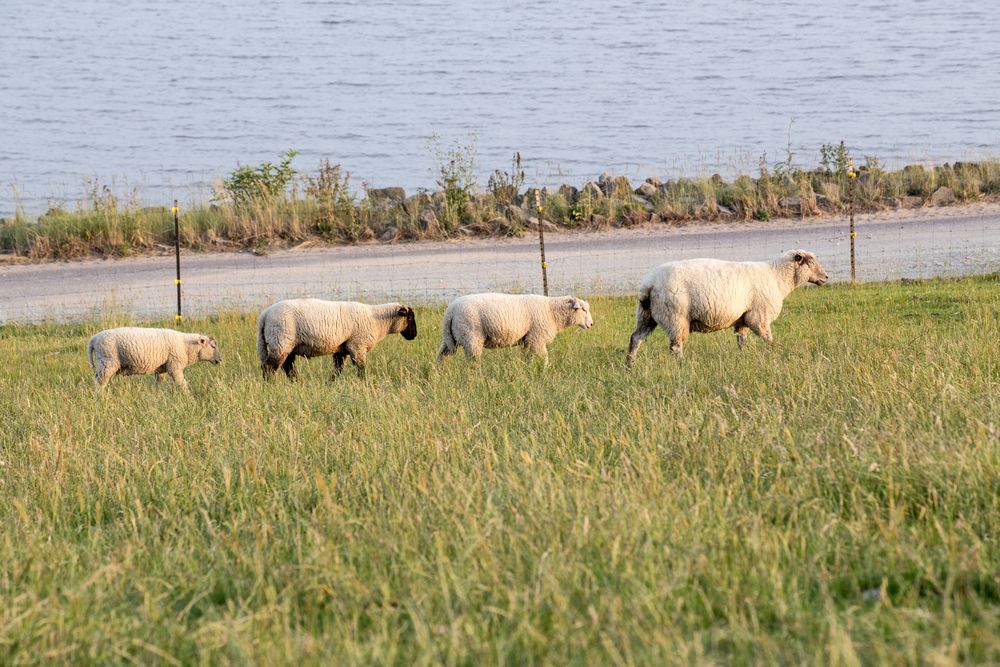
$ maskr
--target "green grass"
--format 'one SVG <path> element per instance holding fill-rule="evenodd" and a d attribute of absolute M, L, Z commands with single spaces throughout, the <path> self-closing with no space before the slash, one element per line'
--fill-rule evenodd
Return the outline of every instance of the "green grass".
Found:
<path fill-rule="evenodd" d="M 662 332 L 649 337 L 631 376 L 622 369 L 634 306 L 629 299 L 591 298 L 596 327 L 563 333 L 551 347 L 549 370 L 524 361 L 519 351 L 487 351 L 479 370 L 459 356 L 435 370 L 441 309 L 419 310 L 420 336 L 411 344 L 394 335 L 374 350 L 366 382 L 350 373 L 330 384 L 328 358 L 303 364 L 301 381 L 263 386 L 256 371 L 253 316 L 231 315 L 186 324 L 217 337 L 226 362 L 189 368 L 190 396 L 145 377 L 115 378 L 104 395 L 95 395 L 83 348 L 95 328 L 125 322 L 0 327 L 0 663 L 398 663 L 907 664 L 1000 662 L 1000 276 L 974 279 L 798 290 L 787 301 L 770 349 L 756 338 L 739 354 L 731 333 L 691 336 L 683 360 L 672 359 Z"/>

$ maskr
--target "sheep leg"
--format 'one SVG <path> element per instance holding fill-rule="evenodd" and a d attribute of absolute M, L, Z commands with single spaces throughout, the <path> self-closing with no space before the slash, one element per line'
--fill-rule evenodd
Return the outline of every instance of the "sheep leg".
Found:
<path fill-rule="evenodd" d="M 655 330 L 657 324 L 650 311 L 641 307 L 637 308 L 636 321 L 636 327 L 631 336 L 626 361 L 626 367 L 629 368 L 633 365 L 638 351 L 644 339 Z"/>
<path fill-rule="evenodd" d="M 269 356 L 261 365 L 262 375 L 264 380 L 270 380 L 279 368 L 283 367 L 285 359 L 279 357 Z"/>
<path fill-rule="evenodd" d="M 341 374 L 348 354 L 344 352 L 337 352 L 333 354 L 333 362 L 332 379 L 336 379 Z"/>
<path fill-rule="evenodd" d="M 366 352 L 359 349 L 349 349 L 348 353 L 350 356 L 353 363 L 357 369 L 359 378 L 365 379 L 366 375 Z"/>
<path fill-rule="evenodd" d="M 95 374 L 95 383 L 98 389 L 103 388 L 116 373 L 118 368 L 111 364 L 106 364 L 98 362 Z"/>
<path fill-rule="evenodd" d="M 471 336 L 467 336 L 461 343 L 466 356 L 473 361 L 478 362 L 484 346 L 485 340 L 481 338 L 475 338 Z"/>
<path fill-rule="evenodd" d="M 294 366 L 296 355 L 291 353 L 280 366 L 290 380 L 294 380 L 298 377 L 297 371 Z"/>
<path fill-rule="evenodd" d="M 454 354 L 456 350 L 454 346 L 449 346 L 446 342 L 442 342 L 442 343 L 437 354 L 436 362 L 440 363 L 446 358 Z"/>
<path fill-rule="evenodd" d="M 769 344 L 774 340 L 770 329 L 770 323 L 756 320 L 749 320 L 745 322 L 749 328 L 763 340 Z"/>
<path fill-rule="evenodd" d="M 676 323 L 667 331 L 671 342 L 670 350 L 678 358 L 683 357 L 683 346 L 691 333 L 687 324 Z"/>
<path fill-rule="evenodd" d="M 741 322 L 739 322 L 734 327 L 734 331 L 736 335 L 736 341 L 739 349 L 743 350 L 745 346 L 749 330 L 749 327 Z"/>
<path fill-rule="evenodd" d="M 525 340 L 525 348 L 527 352 L 542 359 L 543 363 L 543 367 L 547 367 L 548 363 L 547 347 L 545 342 L 536 339 Z"/>
<path fill-rule="evenodd" d="M 166 372 L 183 391 L 188 391 L 188 385 L 183 374 L 183 369 L 177 365 L 168 365 L 166 368 Z"/>

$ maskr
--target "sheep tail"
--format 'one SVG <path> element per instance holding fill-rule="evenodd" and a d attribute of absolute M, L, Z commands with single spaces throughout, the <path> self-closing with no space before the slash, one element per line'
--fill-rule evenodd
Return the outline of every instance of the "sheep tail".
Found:
<path fill-rule="evenodd" d="M 266 317 L 260 317 L 258 324 L 257 351 L 260 362 L 263 366 L 267 360 L 268 356 L 267 342 L 265 334 Z"/>
<path fill-rule="evenodd" d="M 640 290 L 638 301 L 638 309 L 644 314 L 649 315 L 651 308 L 651 296 L 652 286 L 643 285 Z"/>
<path fill-rule="evenodd" d="M 88 342 L 87 355 L 88 361 L 92 369 L 96 371 L 96 366 L 94 362 L 94 345 L 93 340 Z"/>

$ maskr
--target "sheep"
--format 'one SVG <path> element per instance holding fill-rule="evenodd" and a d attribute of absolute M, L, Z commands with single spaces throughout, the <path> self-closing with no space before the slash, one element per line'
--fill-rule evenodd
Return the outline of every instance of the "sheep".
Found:
<path fill-rule="evenodd" d="M 367 354 L 380 341 L 390 333 L 401 333 L 404 339 L 412 340 L 418 335 L 414 311 L 408 305 L 397 303 L 370 305 L 354 302 L 338 302 L 309 298 L 281 300 L 263 311 L 259 317 L 257 348 L 264 380 L 271 378 L 280 366 L 292 381 L 298 376 L 293 363 L 299 355 L 308 358 L 333 355 L 333 379 L 340 375 L 347 357 L 350 357 L 362 379 L 366 374 L 365 367 Z"/>
<path fill-rule="evenodd" d="M 483 348 L 498 348 L 522 345 L 527 353 L 539 356 L 548 365 L 547 345 L 561 330 L 576 325 L 588 330 L 594 324 L 588 303 L 573 296 L 553 297 L 486 293 L 463 296 L 452 301 L 445 311 L 443 322 L 442 342 L 437 357 L 438 364 L 454 353 L 460 344 L 468 358 L 478 361 Z"/>
<path fill-rule="evenodd" d="M 794 289 L 808 282 L 820 285 L 826 284 L 827 274 L 813 253 L 802 250 L 791 250 L 783 253 L 769 262 L 736 262 L 711 259 L 695 259 L 664 263 L 651 271 L 644 277 L 641 284 L 636 312 L 636 327 L 631 337 L 626 361 L 630 368 L 643 341 L 659 324 L 671 339 L 671 351 L 677 356 L 682 356 L 683 345 L 692 331 L 706 334 L 733 326 L 739 348 L 744 349 L 748 328 L 769 344 L 773 339 L 770 325 L 780 313 L 783 301 Z"/>
<path fill-rule="evenodd" d="M 95 382 L 98 388 L 103 388 L 114 375 L 154 374 L 158 383 L 168 375 L 185 391 L 189 388 L 182 372 L 188 365 L 200 361 L 210 361 L 215 364 L 221 363 L 222 359 L 215 339 L 201 334 L 187 333 L 169 329 L 124 327 L 101 331 L 90 339 L 87 348 L 88 360 L 95 373 Z"/>

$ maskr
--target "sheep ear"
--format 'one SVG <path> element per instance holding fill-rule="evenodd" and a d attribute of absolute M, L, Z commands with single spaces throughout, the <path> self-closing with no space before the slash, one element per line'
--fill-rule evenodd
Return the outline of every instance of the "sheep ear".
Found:
<path fill-rule="evenodd" d="M 203 346 L 207 343 L 207 339 L 204 337 L 199 337 L 198 341 L 197 342 L 199 346 Z"/>
<path fill-rule="evenodd" d="M 401 306 L 398 311 L 397 314 L 399 316 L 407 316 L 409 313 L 409 308 L 406 306 Z"/>
<path fill-rule="evenodd" d="M 797 263 L 802 263 L 805 257 L 801 254 L 797 253 L 794 257 L 794 261 Z"/>
<path fill-rule="evenodd" d="M 574 299 L 572 302 L 572 307 L 575 311 L 582 308 L 582 306 L 578 300 Z"/>

